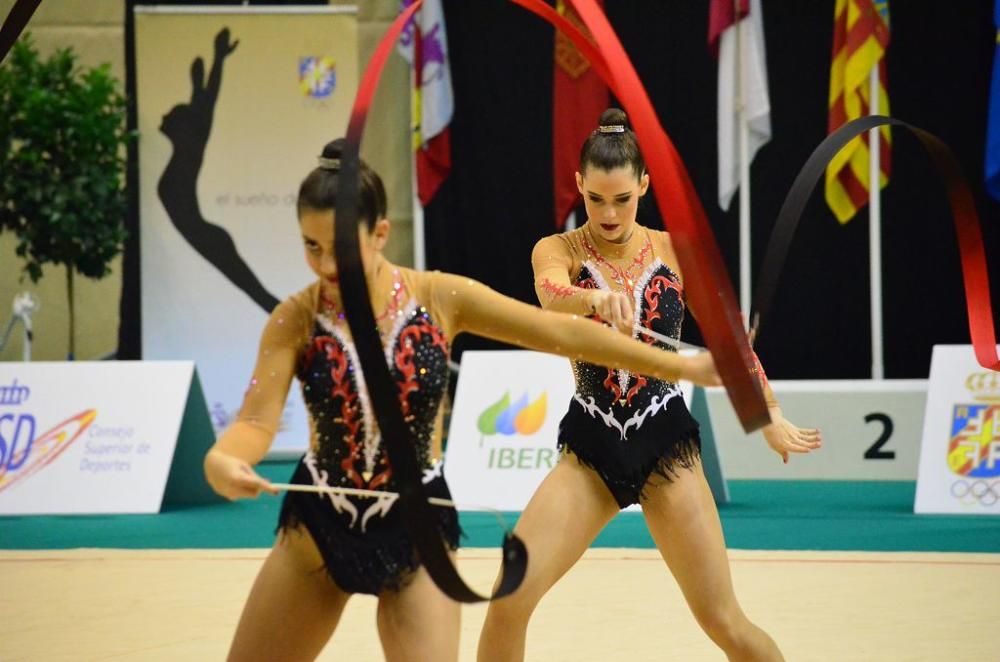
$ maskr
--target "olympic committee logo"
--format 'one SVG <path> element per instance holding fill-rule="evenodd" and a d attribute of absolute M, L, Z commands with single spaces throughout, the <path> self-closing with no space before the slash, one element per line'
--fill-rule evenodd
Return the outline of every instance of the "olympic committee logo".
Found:
<path fill-rule="evenodd" d="M 953 482 L 950 491 L 951 495 L 965 504 L 972 505 L 977 503 L 989 507 L 996 506 L 1000 501 L 1000 374 L 993 372 L 971 373 L 964 382 L 975 404 L 956 404 L 953 409 L 950 439 L 947 452 L 948 469 L 962 478 Z"/>
<path fill-rule="evenodd" d="M 531 400 L 526 391 L 516 401 L 512 402 L 508 390 L 501 398 L 483 410 L 477 420 L 477 428 L 480 433 L 480 449 L 487 438 L 500 438 L 500 444 L 491 444 L 486 462 L 488 469 L 525 469 L 552 468 L 556 459 L 556 450 L 549 446 L 537 448 L 522 443 L 516 444 L 503 438 L 520 437 L 530 437 L 539 431 L 545 423 L 547 412 L 547 393 L 543 391 L 536 399 Z M 554 440 L 546 441 L 554 446 Z"/>
<path fill-rule="evenodd" d="M 336 64 L 333 58 L 329 56 L 311 56 L 299 58 L 299 86 L 304 96 L 316 99 L 325 99 L 331 96 L 336 86 Z"/>

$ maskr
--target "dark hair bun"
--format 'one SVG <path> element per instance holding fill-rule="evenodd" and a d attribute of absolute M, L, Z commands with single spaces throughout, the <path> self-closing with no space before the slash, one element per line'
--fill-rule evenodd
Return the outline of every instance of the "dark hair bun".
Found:
<path fill-rule="evenodd" d="M 300 185 L 297 203 L 299 214 L 304 209 L 323 211 L 336 209 L 339 186 L 340 163 L 346 148 L 346 140 L 341 137 L 326 144 L 319 159 L 319 163 Z M 387 216 L 387 204 L 384 186 L 379 175 L 361 159 L 359 163 L 358 196 L 358 216 L 366 222 L 370 231 L 375 223 Z"/>
<path fill-rule="evenodd" d="M 630 166 L 637 178 L 645 173 L 645 165 L 634 134 L 629 127 L 626 113 L 620 109 L 612 107 L 605 110 L 600 116 L 599 125 L 586 140 L 581 150 L 580 161 L 580 173 L 586 174 L 589 165 L 604 171 L 610 171 L 621 166 Z"/>
<path fill-rule="evenodd" d="M 321 156 L 328 159 L 340 159 L 342 156 L 346 142 L 344 138 L 338 138 L 324 145 Z"/>
<path fill-rule="evenodd" d="M 620 109 L 612 107 L 607 109 L 600 115 L 599 126 L 607 126 L 620 125 L 629 128 L 626 113 Z"/>

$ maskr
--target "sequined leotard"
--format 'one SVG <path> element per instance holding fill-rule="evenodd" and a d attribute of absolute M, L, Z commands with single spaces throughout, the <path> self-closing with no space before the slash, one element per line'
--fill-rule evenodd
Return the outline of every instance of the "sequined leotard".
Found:
<path fill-rule="evenodd" d="M 621 507 L 639 502 L 643 488 L 653 471 L 668 479 L 680 467 L 690 467 L 700 451 L 697 422 L 689 414 L 677 383 L 583 361 L 572 361 L 576 392 L 560 425 L 558 443 L 599 474 Z M 631 336 L 669 352 L 675 349 L 638 333 L 641 326 L 678 340 L 686 306 L 681 278 L 669 264 L 676 264 L 667 234 L 638 227 L 624 246 L 604 241 L 586 227 L 540 240 L 533 254 L 537 293 L 544 307 L 586 314 L 595 319 L 586 290 L 598 289 L 625 293 L 631 302 L 635 317 Z"/>
<path fill-rule="evenodd" d="M 317 283 L 282 303 L 273 316 L 263 345 L 296 346 L 295 375 L 300 383 L 309 416 L 312 444 L 293 475 L 293 483 L 384 491 L 388 494 L 375 499 L 332 494 L 322 496 L 294 493 L 285 496 L 279 526 L 304 525 L 316 541 L 334 581 L 345 591 L 375 594 L 395 587 L 416 565 L 410 540 L 404 535 L 399 509 L 393 507 L 398 486 L 382 444 L 352 340 L 341 315 L 324 306 Z M 447 387 L 449 344 L 438 315 L 419 303 L 426 279 L 397 268 L 389 268 L 393 275 L 389 303 L 380 320 L 386 360 L 399 391 L 399 403 L 414 439 L 419 462 L 425 467 L 424 482 L 430 496 L 450 499 L 440 462 L 433 459 L 440 452 L 440 406 Z M 437 508 L 442 536 L 453 549 L 458 545 L 459 527 L 454 509 Z M 240 419 L 260 423 L 262 419 L 256 400 L 268 405 L 271 398 L 248 398 Z M 267 375 L 255 375 L 256 382 L 267 381 Z"/>
<path fill-rule="evenodd" d="M 344 591 L 376 594 L 399 586 L 419 564 L 395 503 L 398 486 L 381 440 L 346 323 L 324 307 L 318 282 L 281 303 L 273 312 L 263 335 L 254 374 L 238 420 L 275 434 L 292 377 L 298 377 L 310 417 L 311 445 L 293 475 L 295 483 L 385 491 L 385 498 L 289 493 L 283 503 L 279 527 L 303 526 L 316 542 L 331 577 Z M 450 340 L 463 330 L 514 344 L 611 365 L 622 365 L 666 378 L 675 374 L 678 366 L 663 353 L 581 318 L 544 311 L 501 295 L 470 279 L 437 272 L 418 272 L 385 264 L 370 289 L 384 300 L 376 304 L 386 360 L 398 387 L 399 403 L 413 435 L 424 470 L 424 482 L 430 496 L 450 498 L 439 461 L 443 402 L 446 387 Z M 457 516 L 453 508 L 437 507 L 441 535 L 452 548 L 457 547 L 459 535 Z"/>

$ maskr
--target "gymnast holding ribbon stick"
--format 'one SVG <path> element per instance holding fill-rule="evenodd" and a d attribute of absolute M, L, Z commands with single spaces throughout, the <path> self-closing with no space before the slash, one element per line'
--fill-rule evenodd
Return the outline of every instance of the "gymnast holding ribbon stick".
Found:
<path fill-rule="evenodd" d="M 559 428 L 560 460 L 539 487 L 514 528 L 532 554 L 521 589 L 503 600 L 491 602 L 479 646 L 479 660 L 522 660 L 529 617 L 542 596 L 582 555 L 604 526 L 624 507 L 640 503 L 651 534 L 701 627 L 732 660 L 776 660 L 782 657 L 773 640 L 743 614 L 733 590 L 719 516 L 701 465 L 698 425 L 687 410 L 677 383 L 627 368 L 575 359 L 571 360 L 577 389 Z M 608 108 L 582 148 L 576 181 L 586 207 L 587 221 L 581 228 L 540 239 L 532 255 L 537 296 L 545 309 L 591 317 L 671 354 L 679 337 L 687 298 L 677 257 L 668 233 L 648 229 L 635 223 L 639 199 L 647 192 L 649 177 L 635 137 L 622 110 Z M 762 430 L 769 446 L 787 462 L 790 453 L 807 453 L 821 446 L 819 431 L 802 429 L 785 420 L 758 362 L 754 363 L 773 421 Z"/>
<path fill-rule="evenodd" d="M 387 660 L 454 660 L 458 654 L 459 606 L 431 581 L 406 528 L 400 494 L 404 488 L 385 449 L 365 378 L 342 305 L 338 266 L 334 256 L 334 228 L 344 145 L 342 139 L 326 145 L 316 167 L 300 185 L 297 208 L 306 261 L 319 280 L 276 306 L 263 331 L 256 366 L 238 418 L 220 437 L 204 461 L 207 480 L 218 493 L 232 499 L 280 491 L 252 470 L 270 448 L 293 376 L 299 378 L 310 421 L 310 448 L 297 466 L 281 508 L 278 537 L 254 584 L 232 644 L 231 659 L 310 659 L 318 655 L 334 631 L 349 596 L 355 592 L 378 596 L 378 629 Z M 413 439 L 439 536 L 452 551 L 458 547 L 460 530 L 441 465 L 442 400 L 446 391 L 451 340 L 462 331 L 602 365 L 611 365 L 672 382 L 682 378 L 709 386 L 721 383 L 710 354 L 687 357 L 655 348 L 579 316 L 543 310 L 506 297 L 471 279 L 439 272 L 419 272 L 393 265 L 381 254 L 390 233 L 385 192 L 380 177 L 362 162 L 358 173 L 357 206 L 361 261 L 387 364 L 396 388 L 396 400 Z"/>

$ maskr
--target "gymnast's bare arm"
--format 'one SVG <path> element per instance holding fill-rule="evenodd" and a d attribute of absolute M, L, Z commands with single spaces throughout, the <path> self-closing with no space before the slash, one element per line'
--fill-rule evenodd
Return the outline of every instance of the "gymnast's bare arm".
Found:
<path fill-rule="evenodd" d="M 577 287 L 571 283 L 570 277 L 578 268 L 564 239 L 559 235 L 553 235 L 539 240 L 533 250 L 532 255 L 536 295 L 542 307 L 548 310 L 579 315 L 596 315 L 624 333 L 631 334 L 633 323 L 633 313 L 627 297 L 623 293 Z"/>
<path fill-rule="evenodd" d="M 257 474 L 252 467 L 263 459 L 270 447 L 277 430 L 303 342 L 309 331 L 308 314 L 295 299 L 288 299 L 278 305 L 272 313 L 262 334 L 256 364 L 237 420 L 226 429 L 206 456 L 204 464 L 206 478 L 216 492 L 229 499 L 258 496 L 263 490 L 276 495 L 277 491 L 268 481 Z"/>
<path fill-rule="evenodd" d="M 772 389 L 757 355 L 753 351 L 754 369 L 759 380 L 772 422 L 761 431 L 769 447 L 781 457 L 784 463 L 788 463 L 792 453 L 804 454 L 822 447 L 821 430 L 801 428 L 784 418 L 780 405 Z M 675 253 L 667 233 L 657 233 L 657 251 L 674 265 L 678 263 Z M 691 301 L 687 299 L 686 304 L 693 317 L 697 318 L 697 310 L 691 305 Z M 670 267 L 682 278 L 679 265 Z"/>
<path fill-rule="evenodd" d="M 449 274 L 437 273 L 433 289 L 439 307 L 450 315 L 455 331 L 466 331 L 527 348 L 560 355 L 601 365 L 620 367 L 668 381 L 684 379 L 703 385 L 717 385 L 721 383 L 710 355 L 705 353 L 695 357 L 687 357 L 658 349 L 623 335 L 603 325 L 579 316 L 540 309 L 502 295 L 474 280 Z"/>

